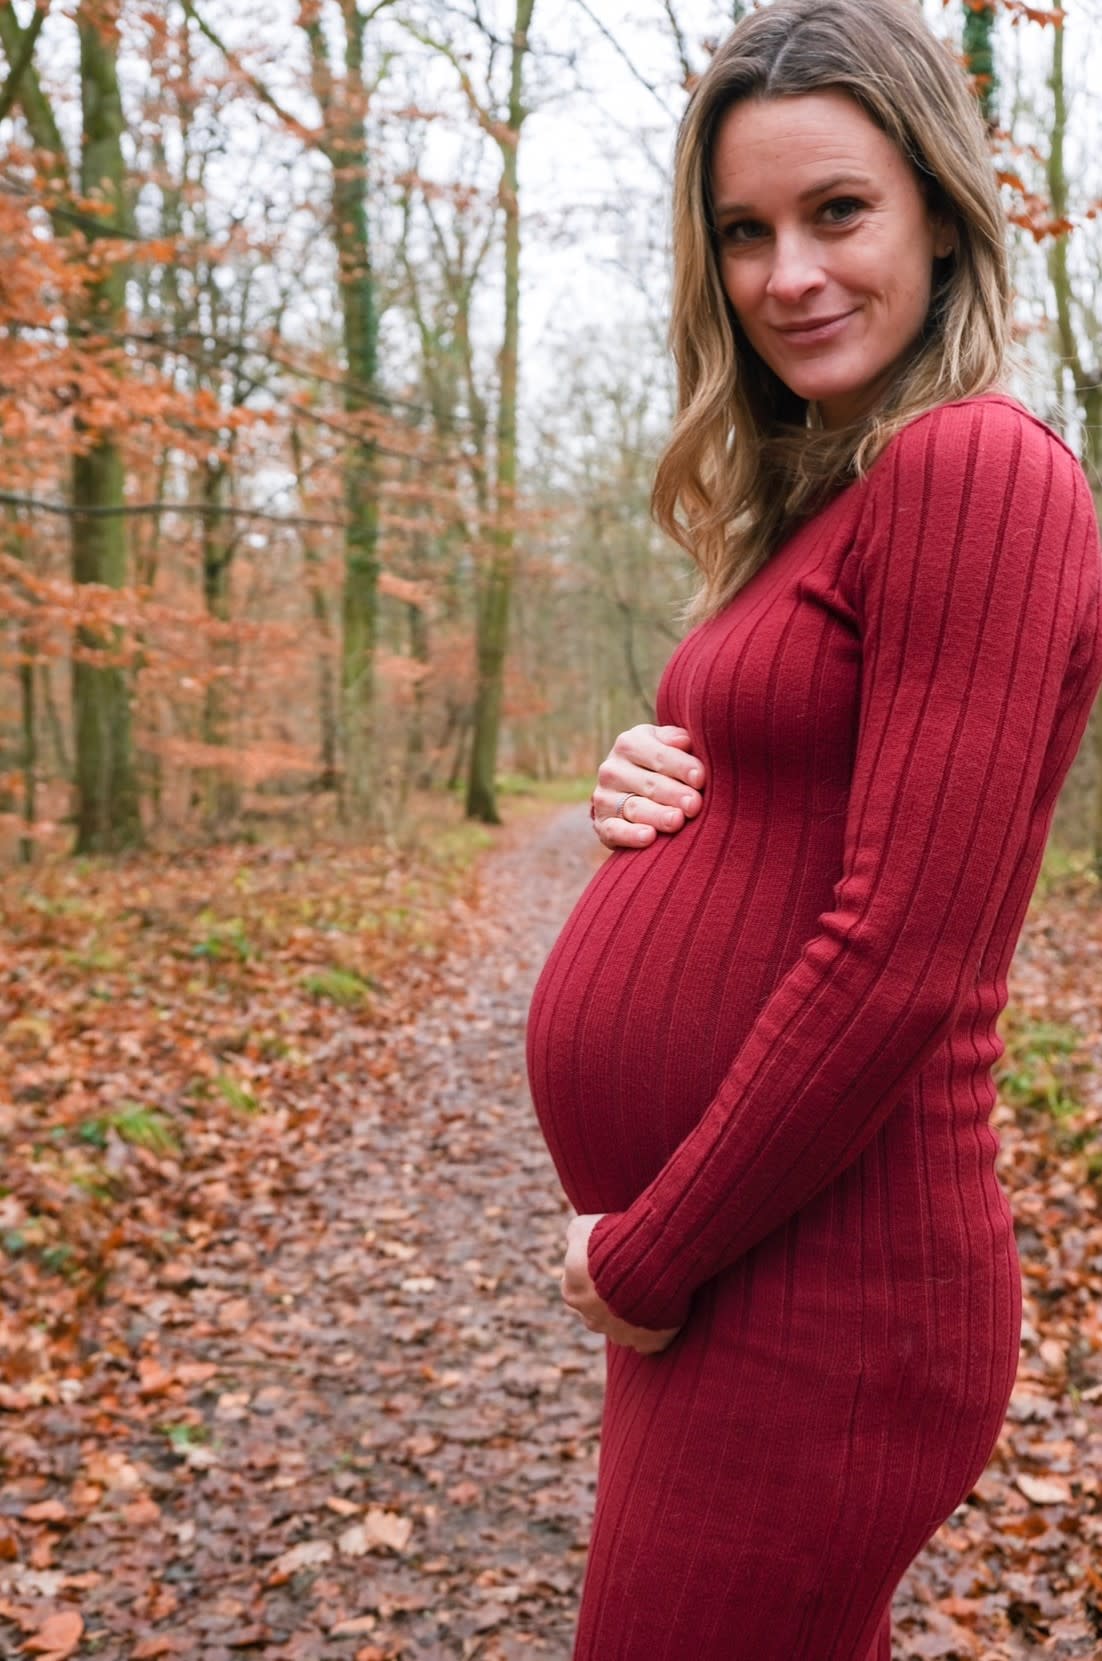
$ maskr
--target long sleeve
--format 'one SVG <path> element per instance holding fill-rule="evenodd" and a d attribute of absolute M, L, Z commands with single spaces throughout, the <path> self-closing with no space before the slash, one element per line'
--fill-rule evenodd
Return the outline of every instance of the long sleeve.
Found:
<path fill-rule="evenodd" d="M 840 877 L 813 936 L 768 998 L 701 1118 L 629 1209 L 604 1216 L 589 1236 L 589 1268 L 598 1291 L 616 1314 L 650 1328 L 682 1324 L 695 1287 L 728 1266 L 820 1192 L 859 1156 L 951 1028 L 1024 857 L 1038 857 L 1037 801 L 1071 757 L 1052 755 L 1053 728 L 1069 697 L 1082 701 L 1081 735 L 1097 673 L 1098 539 L 1089 494 L 1075 458 L 1048 430 L 1009 403 L 987 400 L 949 405 L 916 420 L 895 438 L 869 474 L 844 580 L 861 641 L 861 702 Z"/>

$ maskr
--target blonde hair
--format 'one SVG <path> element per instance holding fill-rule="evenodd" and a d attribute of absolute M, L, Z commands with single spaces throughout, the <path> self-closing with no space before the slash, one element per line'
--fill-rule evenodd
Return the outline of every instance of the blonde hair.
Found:
<path fill-rule="evenodd" d="M 674 274 L 670 343 L 678 374 L 678 414 L 657 468 L 652 497 L 653 518 L 695 560 L 703 580 L 685 615 L 692 622 L 717 613 L 800 522 L 866 469 L 900 428 L 934 406 L 990 389 L 1003 373 L 1010 332 L 1010 287 L 1005 225 L 979 107 L 967 77 L 908 0 L 778 0 L 746 17 L 718 51 L 694 92 L 678 133 L 675 169 L 673 242 Z M 936 263 L 929 315 L 915 348 L 871 414 L 854 426 L 828 431 L 808 426 L 808 403 L 791 392 L 754 351 L 739 327 L 720 281 L 711 208 L 710 157 L 721 119 L 741 99 L 796 96 L 830 90 L 846 92 L 911 162 L 928 202 L 955 234 L 954 253 Z"/>

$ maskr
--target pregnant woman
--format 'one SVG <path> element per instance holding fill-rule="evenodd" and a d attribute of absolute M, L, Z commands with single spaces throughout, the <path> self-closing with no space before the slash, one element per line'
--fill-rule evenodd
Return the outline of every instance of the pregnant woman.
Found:
<path fill-rule="evenodd" d="M 1013 1383 L 1020 1331 L 1020 1272 L 989 1119 L 1008 969 L 1041 861 L 1054 804 L 1102 678 L 1101 555 L 1086 479 L 1063 442 L 1001 390 L 1010 306 L 1004 228 L 983 129 L 967 79 L 906 0 L 778 0 L 748 16 L 716 54 L 685 114 L 676 155 L 673 324 L 680 411 L 655 479 L 654 511 L 702 574 L 691 629 L 663 671 L 655 727 L 627 734 L 603 769 L 594 802 L 601 837 L 616 848 L 581 896 L 540 976 L 529 1015 L 528 1066 L 537 1117 L 572 1207 L 562 1295 L 589 1327 L 606 1335 L 607 1381 L 595 1510 L 574 1661 L 889 1661 L 891 1594 L 911 1560 L 974 1486 L 995 1445 Z"/>

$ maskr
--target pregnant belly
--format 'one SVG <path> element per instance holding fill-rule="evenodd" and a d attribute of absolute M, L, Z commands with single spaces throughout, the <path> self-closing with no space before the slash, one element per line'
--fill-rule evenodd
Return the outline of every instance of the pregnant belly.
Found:
<path fill-rule="evenodd" d="M 536 1114 L 566 1195 L 577 1212 L 624 1209 L 653 1178 L 705 1109 L 772 988 L 814 931 L 817 915 L 830 900 L 831 884 L 811 880 L 816 863 L 775 841 L 769 859 L 751 827 L 738 836 L 705 819 L 645 849 L 615 853 L 600 867 L 568 919 L 538 979 L 529 1013 L 527 1044 L 529 1081 Z"/>

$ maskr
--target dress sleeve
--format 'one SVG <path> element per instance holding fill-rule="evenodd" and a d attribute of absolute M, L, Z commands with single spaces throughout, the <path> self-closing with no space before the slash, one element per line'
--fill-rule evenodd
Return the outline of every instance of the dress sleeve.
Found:
<path fill-rule="evenodd" d="M 869 474 L 846 570 L 863 645 L 859 718 L 840 879 L 798 961 L 775 987 L 700 1120 L 628 1210 L 605 1215 L 590 1233 L 587 1260 L 596 1289 L 615 1314 L 635 1324 L 662 1329 L 684 1322 L 694 1288 L 730 1264 L 804 1205 L 859 1156 L 951 1027 L 1027 849 L 1036 847 L 1038 800 L 1046 785 L 1046 755 L 1063 698 L 1078 696 L 1085 727 L 1099 654 L 1077 669 L 1086 609 L 1097 607 L 1099 557 L 1096 527 L 1084 476 L 1069 451 L 1045 428 L 1011 403 L 975 400 L 947 406 L 915 420 L 892 441 Z"/>

